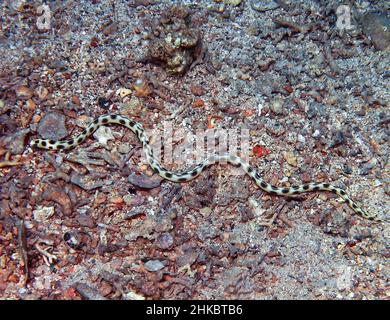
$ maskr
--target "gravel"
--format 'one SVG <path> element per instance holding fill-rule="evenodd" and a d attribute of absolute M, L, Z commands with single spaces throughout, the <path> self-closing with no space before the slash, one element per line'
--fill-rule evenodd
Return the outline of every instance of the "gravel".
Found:
<path fill-rule="evenodd" d="M 148 166 L 140 142 L 130 130 L 119 126 L 107 126 L 73 150 L 56 153 L 29 149 L 29 139 L 38 138 L 62 139 L 80 133 L 89 121 L 105 113 L 121 113 L 141 123 L 158 151 L 159 134 L 172 127 L 169 143 L 174 151 L 171 159 L 164 159 L 164 167 L 179 171 L 190 168 L 192 151 L 182 147 L 194 134 L 211 129 L 246 129 L 249 139 L 248 159 L 266 181 L 279 186 L 289 186 L 313 181 L 330 182 L 343 187 L 360 206 L 386 220 L 390 211 L 389 178 L 389 34 L 388 1 L 352 1 L 351 28 L 341 30 L 337 25 L 339 0 L 259 1 L 174 1 L 190 5 L 186 8 L 172 8 L 172 1 L 47 1 L 52 13 L 48 29 L 38 29 L 38 1 L 18 8 L 15 1 L 5 1 L 1 7 L 2 25 L 0 32 L 0 155 L 0 298 L 9 299 L 201 299 L 386 299 L 388 282 L 388 221 L 372 222 L 355 215 L 346 204 L 339 203 L 335 195 L 315 192 L 290 199 L 270 195 L 258 190 L 250 179 L 228 165 L 213 165 L 191 182 L 177 185 L 160 179 Z M 18 235 L 23 220 L 26 239 Z M 16 254 L 21 249 L 29 264 Z"/>

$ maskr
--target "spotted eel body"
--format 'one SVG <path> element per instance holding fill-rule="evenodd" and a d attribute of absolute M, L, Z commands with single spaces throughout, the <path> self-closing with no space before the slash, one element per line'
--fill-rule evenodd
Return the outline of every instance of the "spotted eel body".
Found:
<path fill-rule="evenodd" d="M 291 187 L 281 188 L 272 185 L 264 181 L 254 168 L 242 159 L 233 155 L 214 155 L 204 160 L 188 171 L 181 173 L 176 173 L 163 168 L 154 157 L 153 152 L 149 144 L 149 141 L 141 124 L 124 116 L 115 114 L 107 114 L 99 117 L 89 124 L 87 128 L 80 134 L 76 137 L 68 140 L 61 141 L 57 141 L 46 139 L 36 139 L 31 141 L 31 146 L 51 150 L 64 150 L 73 148 L 82 143 L 102 125 L 111 124 L 118 124 L 127 127 L 136 134 L 143 146 L 143 149 L 146 154 L 147 160 L 152 169 L 163 178 L 175 182 L 186 182 L 195 178 L 207 167 L 218 162 L 225 161 L 237 167 L 242 167 L 245 172 L 249 175 L 262 190 L 273 195 L 288 196 L 315 191 L 329 191 L 335 193 L 347 203 L 352 210 L 365 218 L 372 219 L 376 217 L 376 214 L 371 214 L 362 209 L 353 201 L 349 197 L 345 191 L 328 183 L 310 183 Z"/>

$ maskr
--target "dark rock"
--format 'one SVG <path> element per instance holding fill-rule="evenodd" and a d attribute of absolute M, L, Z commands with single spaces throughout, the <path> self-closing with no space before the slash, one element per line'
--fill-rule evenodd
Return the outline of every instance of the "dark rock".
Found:
<path fill-rule="evenodd" d="M 63 138 L 67 136 L 68 132 L 65 126 L 65 116 L 61 114 L 54 112 L 50 112 L 45 115 L 39 123 L 38 128 L 38 132 L 41 137 L 45 139 L 49 139 L 58 140 Z"/>
<path fill-rule="evenodd" d="M 311 119 L 318 117 L 323 117 L 325 114 L 324 110 L 323 105 L 322 105 L 318 103 L 312 102 L 311 104 L 310 102 L 309 108 L 307 114 L 308 118 Z"/>
<path fill-rule="evenodd" d="M 385 184 L 384 189 L 384 191 L 386 195 L 390 196 L 390 184 Z"/>
<path fill-rule="evenodd" d="M 2 140 L 0 144 L 5 146 L 13 155 L 17 155 L 22 154 L 25 148 L 26 136 L 30 131 L 29 129 L 25 129 L 23 130 L 17 131 L 17 132 L 2 139 L 0 140 Z"/>
<path fill-rule="evenodd" d="M 87 248 L 91 243 L 91 238 L 87 233 L 80 231 L 76 230 L 72 230 L 72 231 L 64 233 L 63 238 L 64 242 L 71 248 L 75 250 L 81 250 Z"/>
<path fill-rule="evenodd" d="M 183 255 L 178 256 L 176 259 L 176 265 L 180 267 L 189 265 L 190 267 L 197 259 L 199 254 L 197 250 L 193 248 L 190 248 L 186 250 Z"/>
<path fill-rule="evenodd" d="M 96 225 L 95 221 L 89 216 L 84 214 L 80 214 L 76 216 L 76 218 L 77 222 L 82 226 L 84 226 L 90 228 L 94 228 Z"/>
<path fill-rule="evenodd" d="M 161 249 L 166 249 L 170 248 L 173 244 L 173 238 L 171 234 L 169 233 L 163 233 L 161 234 L 160 234 L 156 241 L 156 246 Z"/>
<path fill-rule="evenodd" d="M 67 70 L 67 67 L 65 62 L 61 60 L 57 59 L 49 62 L 49 67 L 56 70 L 57 72 L 61 72 Z"/>
<path fill-rule="evenodd" d="M 159 177 L 149 177 L 145 175 L 138 175 L 134 173 L 133 173 L 128 177 L 128 181 L 133 185 L 141 189 L 152 189 L 157 187 L 160 186 L 162 179 Z"/>
<path fill-rule="evenodd" d="M 237 206 L 237 210 L 240 215 L 241 219 L 241 222 L 245 223 L 249 221 L 250 220 L 254 219 L 254 214 L 251 209 L 250 209 L 246 206 L 242 204 L 238 204 Z"/>
<path fill-rule="evenodd" d="M 156 3 L 156 0 L 130 0 L 128 5 L 134 8 L 139 6 L 143 6 L 147 7 Z"/>
<path fill-rule="evenodd" d="M 342 237 L 346 237 L 348 236 L 351 225 L 350 221 L 339 211 L 335 210 L 332 214 L 330 210 L 326 210 L 324 214 L 324 219 L 322 220 L 322 224 L 323 230 L 325 233 L 334 235 L 338 235 Z"/>
<path fill-rule="evenodd" d="M 347 165 L 344 165 L 343 170 L 344 173 L 347 174 L 351 174 L 353 171 L 353 169 Z"/>
<path fill-rule="evenodd" d="M 98 101 L 98 105 L 103 109 L 108 110 L 109 106 L 110 108 L 111 101 L 106 99 L 102 97 L 99 97 Z"/>
<path fill-rule="evenodd" d="M 360 174 L 362 175 L 366 175 L 370 173 L 373 168 L 377 165 L 377 159 L 375 158 L 373 158 L 367 162 L 364 163 L 360 165 Z"/>
<path fill-rule="evenodd" d="M 0 134 L 10 134 L 20 130 L 18 123 L 8 115 L 7 114 L 4 114 L 0 115 L 0 130 L 1 128 Z M 10 107 L 5 107 L 2 111 L 0 108 L 0 113 L 7 112 L 10 110 Z"/>
<path fill-rule="evenodd" d="M 344 131 L 338 130 L 333 134 L 333 138 L 330 146 L 331 148 L 334 147 L 344 144 L 346 142 L 346 138 L 343 132 Z"/>
<path fill-rule="evenodd" d="M 119 246 L 115 244 L 110 244 L 106 245 L 99 245 L 98 247 L 98 251 L 99 255 L 103 256 L 105 252 L 106 253 L 111 253 L 116 251 L 120 249 L 120 246 Z"/>
<path fill-rule="evenodd" d="M 90 300 L 107 300 L 106 298 L 99 293 L 97 289 L 93 288 L 90 286 L 84 283 L 78 283 L 75 288 L 80 295 L 85 299 Z"/>
<path fill-rule="evenodd" d="M 143 206 L 138 206 L 127 212 L 124 215 L 124 219 L 126 220 L 131 219 L 135 217 L 145 213 L 146 212 L 146 208 Z"/>
<path fill-rule="evenodd" d="M 354 226 L 350 231 L 349 236 L 358 241 L 361 241 L 367 238 L 371 238 L 373 236 L 372 232 L 369 228 L 361 226 Z"/>
<path fill-rule="evenodd" d="M 239 248 L 231 244 L 229 244 L 227 245 L 229 252 L 229 256 L 233 257 L 237 256 L 238 252 L 239 252 Z"/>
<path fill-rule="evenodd" d="M 390 43 L 390 20 L 385 13 L 370 12 L 361 17 L 360 22 L 362 26 L 363 33 L 370 38 L 375 48 L 379 50 L 384 50 L 389 47 Z"/>

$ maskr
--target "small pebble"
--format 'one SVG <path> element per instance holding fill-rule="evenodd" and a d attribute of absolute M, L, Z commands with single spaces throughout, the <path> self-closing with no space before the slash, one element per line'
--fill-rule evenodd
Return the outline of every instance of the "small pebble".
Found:
<path fill-rule="evenodd" d="M 30 99 L 33 95 L 33 91 L 27 87 L 25 86 L 20 86 L 15 89 L 16 94 L 17 98 L 20 100 L 26 100 Z"/>
<path fill-rule="evenodd" d="M 127 293 L 123 295 L 123 298 L 126 300 L 145 300 L 145 296 L 144 298 L 143 296 L 136 293 L 130 291 L 130 292 Z"/>
<path fill-rule="evenodd" d="M 202 208 L 199 210 L 201 214 L 205 217 L 209 216 L 212 212 L 212 209 L 209 207 L 205 207 L 203 208 Z"/>
<path fill-rule="evenodd" d="M 384 185 L 384 191 L 386 195 L 390 196 L 390 183 L 389 185 L 388 183 Z"/>
<path fill-rule="evenodd" d="M 173 244 L 173 238 L 171 234 L 166 232 L 159 235 L 156 241 L 156 246 L 161 249 L 166 249 L 170 248 Z"/>
<path fill-rule="evenodd" d="M 142 106 L 142 104 L 141 100 L 137 97 L 132 97 L 128 103 L 124 104 L 121 105 L 120 109 L 122 114 L 131 114 L 135 110 L 140 107 Z"/>
<path fill-rule="evenodd" d="M 75 122 L 78 127 L 82 128 L 86 128 L 89 124 L 89 123 L 93 121 L 93 118 L 90 117 L 85 115 L 80 115 L 80 116 L 76 118 Z"/>
<path fill-rule="evenodd" d="M 297 140 L 301 143 L 306 143 L 306 138 L 303 136 L 299 134 L 298 133 Z"/>
<path fill-rule="evenodd" d="M 88 215 L 84 214 L 80 214 L 76 216 L 76 221 L 82 226 L 90 228 L 94 228 L 96 225 L 96 224 L 92 217 Z"/>
<path fill-rule="evenodd" d="M 80 231 L 76 230 L 72 230 L 64 233 L 63 238 L 64 242 L 71 248 L 75 250 L 79 250 L 85 247 L 89 244 L 91 239 L 90 238 L 87 233 Z"/>
<path fill-rule="evenodd" d="M 336 105 L 336 104 L 338 101 L 337 97 L 332 95 L 328 97 L 325 101 L 326 104 L 331 105 Z"/>
<path fill-rule="evenodd" d="M 283 156 L 287 163 L 293 166 L 297 166 L 297 157 L 292 153 L 294 152 L 284 152 Z"/>
<path fill-rule="evenodd" d="M 195 100 L 192 105 L 195 108 L 200 108 L 204 107 L 205 104 L 203 100 L 201 99 L 195 99 Z"/>
<path fill-rule="evenodd" d="M 71 182 L 76 185 L 85 190 L 89 190 L 88 191 L 102 187 L 103 183 L 102 184 L 101 180 L 94 182 L 95 181 L 91 181 L 91 179 L 84 176 L 80 175 L 76 173 L 72 173 L 71 178 Z"/>
<path fill-rule="evenodd" d="M 346 138 L 343 132 L 344 131 L 338 130 L 333 134 L 332 141 L 330 147 L 335 147 L 344 144 L 346 142 Z"/>
<path fill-rule="evenodd" d="M 100 244 L 98 247 L 98 251 L 99 255 L 104 255 L 104 253 L 112 253 L 120 249 L 121 248 L 117 245 L 112 243 L 107 245 Z"/>
<path fill-rule="evenodd" d="M 127 205 L 137 207 L 141 205 L 145 202 L 145 198 L 137 195 L 127 195 L 123 196 L 123 198 L 124 201 Z"/>
<path fill-rule="evenodd" d="M 281 114 L 283 109 L 283 102 L 284 102 L 282 98 L 277 98 L 273 100 L 272 100 L 270 104 L 270 109 L 276 114 Z"/>
<path fill-rule="evenodd" d="M 268 0 L 268 1 L 251 0 L 251 4 L 250 2 L 252 9 L 253 9 L 257 11 L 262 12 L 270 10 L 273 10 L 279 7 L 279 5 L 277 2 Z"/>
<path fill-rule="evenodd" d="M 124 200 L 122 197 L 118 196 L 114 197 L 113 197 L 109 199 L 110 202 L 116 204 L 121 204 L 125 201 Z"/>
<path fill-rule="evenodd" d="M 39 208 L 33 211 L 34 220 L 38 222 L 43 222 L 47 220 L 52 216 L 53 216 L 55 212 L 54 207 L 37 207 Z"/>
<path fill-rule="evenodd" d="M 57 59 L 56 60 L 50 61 L 48 65 L 49 65 L 50 68 L 54 69 L 58 72 L 66 71 L 67 67 L 65 62 L 61 60 Z"/>
<path fill-rule="evenodd" d="M 162 263 L 158 260 L 148 260 L 144 265 L 145 269 L 152 272 L 155 272 L 164 268 L 164 264 Z"/>
<path fill-rule="evenodd" d="M 366 175 L 370 173 L 373 168 L 377 165 L 378 160 L 375 158 L 371 158 L 368 162 L 364 163 L 360 166 L 360 174 L 362 175 Z"/>
<path fill-rule="evenodd" d="M 339 291 L 343 291 L 352 288 L 352 276 L 353 278 L 352 268 L 348 266 L 339 266 L 337 272 L 338 270 L 337 274 L 339 274 L 336 280 L 336 286 Z"/>
<path fill-rule="evenodd" d="M 131 94 L 133 92 L 129 89 L 125 88 L 121 88 L 117 90 L 116 93 L 118 95 L 122 98 L 123 98 Z"/>
<path fill-rule="evenodd" d="M 49 92 L 48 89 L 42 86 L 41 86 L 36 89 L 35 90 L 35 95 L 41 100 L 45 100 L 47 97 Z"/>
<path fill-rule="evenodd" d="M 108 110 L 109 107 L 111 103 L 111 101 L 106 99 L 102 97 L 99 97 L 98 101 L 98 105 L 103 109 Z"/>
<path fill-rule="evenodd" d="M 156 177 L 152 178 L 145 175 L 138 175 L 134 173 L 133 173 L 128 177 L 128 181 L 133 185 L 141 189 L 152 189 L 157 187 L 160 186 L 162 180 L 160 177 Z"/>
<path fill-rule="evenodd" d="M 195 95 L 196 96 L 201 96 L 205 94 L 205 91 L 201 86 L 197 85 L 192 85 L 190 88 L 191 93 Z"/>
<path fill-rule="evenodd" d="M 317 138 L 319 138 L 321 134 L 321 133 L 317 128 L 312 135 L 312 137 Z"/>
<path fill-rule="evenodd" d="M 307 112 L 307 116 L 310 120 L 311 119 L 319 117 L 324 117 L 326 116 L 324 106 L 318 103 L 314 102 L 313 102 L 309 104 L 309 108 Z"/>
<path fill-rule="evenodd" d="M 93 135 L 95 139 L 97 139 L 100 144 L 105 146 L 109 140 L 114 140 L 114 136 L 113 136 L 111 128 L 105 126 L 101 126 L 98 130 L 97 129 Z"/>
<path fill-rule="evenodd" d="M 238 6 L 242 1 L 243 0 L 223 0 L 224 3 L 228 5 Z"/>
<path fill-rule="evenodd" d="M 125 220 L 129 220 L 134 218 L 145 213 L 146 209 L 142 206 L 133 206 L 135 207 L 131 210 L 123 213 L 123 219 Z"/>
<path fill-rule="evenodd" d="M 53 201 L 59 204 L 63 213 L 66 217 L 71 215 L 73 211 L 72 206 L 73 206 L 71 200 L 68 195 L 62 188 L 58 188 L 54 186 L 50 185 L 46 185 L 46 187 L 42 195 L 42 199 L 48 201 Z"/>
<path fill-rule="evenodd" d="M 103 29 L 103 33 L 106 37 L 107 36 L 114 34 L 118 31 L 118 24 L 114 22 L 113 22 Z"/>
<path fill-rule="evenodd" d="M 343 170 L 344 173 L 347 174 L 351 174 L 353 172 L 352 168 L 347 165 L 344 165 Z"/>
<path fill-rule="evenodd" d="M 28 110 L 35 110 L 36 108 L 36 103 L 31 99 L 30 99 L 26 102 L 26 106 Z"/>

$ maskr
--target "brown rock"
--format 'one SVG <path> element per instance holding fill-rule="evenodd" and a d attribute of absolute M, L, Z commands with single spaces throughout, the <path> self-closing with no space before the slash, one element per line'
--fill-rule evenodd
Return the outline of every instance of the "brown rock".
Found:
<path fill-rule="evenodd" d="M 77 106 L 81 106 L 79 105 L 81 104 L 78 96 L 74 95 L 73 95 L 71 99 L 72 103 L 73 103 Z"/>
<path fill-rule="evenodd" d="M 50 112 L 43 117 L 39 123 L 38 128 L 38 133 L 42 138 L 47 139 L 59 140 L 67 136 L 68 132 L 65 126 L 65 116 L 56 112 Z"/>
<path fill-rule="evenodd" d="M 20 100 L 26 100 L 30 99 L 33 95 L 33 91 L 27 87 L 25 86 L 20 86 L 15 89 L 16 94 L 17 98 Z"/>
<path fill-rule="evenodd" d="M 100 285 L 100 286 L 99 290 L 102 295 L 105 296 L 109 295 L 112 291 L 113 288 L 112 288 L 111 284 L 106 281 L 103 280 Z"/>
<path fill-rule="evenodd" d="M 85 214 L 80 214 L 76 216 L 76 218 L 77 222 L 81 225 L 90 228 L 94 228 L 96 225 L 95 221 L 89 216 Z"/>
<path fill-rule="evenodd" d="M 303 174 L 302 172 L 301 179 L 303 183 L 308 183 L 312 181 L 312 179 L 310 175 L 308 173 L 304 172 Z"/>
<path fill-rule="evenodd" d="M 133 185 L 141 189 L 152 189 L 158 187 L 161 183 L 162 179 L 159 177 L 149 177 L 145 175 L 137 175 L 133 173 L 128 177 L 128 181 Z"/>
<path fill-rule="evenodd" d="M 69 196 L 62 190 L 48 186 L 44 192 L 43 194 L 43 198 L 44 200 L 53 201 L 61 205 L 64 215 L 69 216 L 72 214 L 72 205 Z"/>
<path fill-rule="evenodd" d="M 196 96 L 201 96 L 205 94 L 205 91 L 201 86 L 197 85 L 192 85 L 190 89 L 191 92 Z"/>
<path fill-rule="evenodd" d="M 117 23 L 114 22 L 110 24 L 104 28 L 103 33 L 106 36 L 108 36 L 113 34 L 117 32 L 118 31 L 118 27 Z"/>

